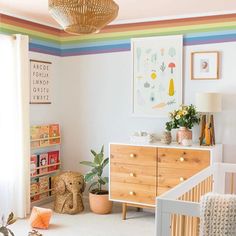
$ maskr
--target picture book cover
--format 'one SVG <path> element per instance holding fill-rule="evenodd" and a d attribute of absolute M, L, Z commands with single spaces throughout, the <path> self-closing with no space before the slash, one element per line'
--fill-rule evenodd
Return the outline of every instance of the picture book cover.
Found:
<path fill-rule="evenodd" d="M 59 124 L 51 124 L 49 127 L 49 134 L 50 138 L 55 137 L 59 137 L 60 135 L 60 131 Z M 59 144 L 60 142 L 60 138 L 56 138 L 54 139 L 50 139 L 50 144 Z"/>
<path fill-rule="evenodd" d="M 31 200 L 32 202 L 36 201 L 40 199 L 40 196 L 39 195 L 35 195 L 39 193 L 39 179 L 37 178 L 33 178 L 31 181 L 30 192 L 31 197 L 32 195 Z"/>
<path fill-rule="evenodd" d="M 47 166 L 48 164 L 48 153 L 43 153 L 39 155 L 39 167 Z M 46 173 L 48 172 L 48 167 L 44 167 L 46 168 L 40 168 L 39 170 L 39 174 Z"/>
<path fill-rule="evenodd" d="M 41 176 L 43 177 L 39 177 L 39 189 L 40 193 L 43 192 L 45 193 L 40 194 L 40 198 L 46 197 L 49 196 L 49 192 L 47 192 L 49 189 L 49 176 Z"/>
<path fill-rule="evenodd" d="M 31 176 L 34 176 L 38 174 L 38 170 L 36 169 L 38 166 L 38 156 L 36 154 L 32 154 L 34 155 L 31 155 L 30 160 L 30 172 Z"/>
<path fill-rule="evenodd" d="M 40 145 L 40 141 L 37 139 L 40 139 L 40 126 L 31 126 L 30 132 L 31 146 L 31 147 L 36 148 L 34 147 L 39 147 Z M 35 140 L 37 141 L 34 141 Z"/>
<path fill-rule="evenodd" d="M 49 144 L 49 138 L 48 140 L 49 136 L 49 126 L 47 125 L 42 125 L 40 128 L 40 139 L 44 139 L 42 140 L 40 140 L 40 146 L 48 146 Z"/>
<path fill-rule="evenodd" d="M 49 165 L 53 165 L 54 164 L 59 163 L 59 151 L 50 151 L 52 152 L 48 152 L 48 157 Z M 60 167 L 57 165 L 49 167 L 48 166 L 48 171 L 54 171 L 58 169 Z"/>

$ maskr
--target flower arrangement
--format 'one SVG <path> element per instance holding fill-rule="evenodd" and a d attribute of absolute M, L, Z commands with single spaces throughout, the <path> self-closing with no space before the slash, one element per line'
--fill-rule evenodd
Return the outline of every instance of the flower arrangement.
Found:
<path fill-rule="evenodd" d="M 176 129 L 182 127 L 189 128 L 187 129 L 192 129 L 192 128 L 195 124 L 199 124 L 200 120 L 200 118 L 198 113 L 196 110 L 195 106 L 191 104 L 190 106 L 182 105 L 179 107 L 181 108 L 170 113 L 170 121 L 166 123 L 166 129 L 167 131 L 171 131 L 172 129 Z"/>

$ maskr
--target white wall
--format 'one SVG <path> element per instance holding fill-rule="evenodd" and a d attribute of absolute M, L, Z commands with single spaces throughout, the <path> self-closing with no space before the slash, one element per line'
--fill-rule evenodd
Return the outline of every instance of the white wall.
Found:
<path fill-rule="evenodd" d="M 114 53 L 94 55 L 70 57 L 61 59 L 60 70 L 61 88 L 63 92 L 59 98 L 62 111 L 61 116 L 61 122 L 64 132 L 63 147 L 62 151 L 65 169 L 78 170 L 84 171 L 84 168 L 79 165 L 79 161 L 91 158 L 89 151 L 92 148 L 96 150 L 100 148 L 102 144 L 105 144 L 106 155 L 108 153 L 108 142 L 127 140 L 132 131 L 139 130 L 146 130 L 149 132 L 155 133 L 160 137 L 161 133 L 164 129 L 165 119 L 154 118 L 150 119 L 144 118 L 135 118 L 130 116 L 131 106 L 131 52 L 122 52 L 120 53 Z M 219 115 L 216 116 L 216 131 L 217 141 L 224 143 L 225 147 L 224 154 L 225 161 L 236 161 L 236 126 L 236 80 L 234 77 L 236 74 L 236 43 L 224 43 L 218 44 L 191 46 L 185 48 L 185 61 L 184 100 L 186 104 L 194 103 L 194 97 L 196 92 L 203 91 L 218 91 L 224 93 L 223 100 L 224 111 Z M 221 79 L 218 81 L 190 81 L 190 52 L 199 50 L 216 50 L 221 52 Z M 197 128 L 194 128 L 195 139 L 196 141 L 199 134 Z"/>

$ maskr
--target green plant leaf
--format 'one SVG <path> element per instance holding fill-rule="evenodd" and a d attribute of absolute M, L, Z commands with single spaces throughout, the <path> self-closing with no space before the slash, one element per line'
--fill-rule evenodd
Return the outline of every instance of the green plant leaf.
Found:
<path fill-rule="evenodd" d="M 94 159 L 94 161 L 97 165 L 101 165 L 101 164 L 103 160 L 103 155 L 104 157 L 103 153 L 100 153 L 96 155 Z"/>
<path fill-rule="evenodd" d="M 88 190 L 90 191 L 91 189 L 92 188 L 96 185 L 98 185 L 98 182 L 93 182 L 90 186 Z"/>
<path fill-rule="evenodd" d="M 104 146 L 103 144 L 100 152 L 102 155 L 104 152 Z"/>
<path fill-rule="evenodd" d="M 92 149 L 90 150 L 94 157 L 96 157 L 97 153 L 93 150 Z"/>
<path fill-rule="evenodd" d="M 92 167 L 96 167 L 96 164 L 92 162 L 88 161 L 84 161 L 80 162 L 80 164 Z"/>
<path fill-rule="evenodd" d="M 105 158 L 102 163 L 102 167 L 104 168 L 109 162 L 109 158 Z"/>
<path fill-rule="evenodd" d="M 98 178 L 98 182 L 102 185 L 105 185 L 107 183 L 102 179 L 104 178 L 100 178 L 99 180 Z"/>
<path fill-rule="evenodd" d="M 103 180 L 106 184 L 107 183 L 109 182 L 109 178 L 108 177 L 104 177 Z"/>
<path fill-rule="evenodd" d="M 87 183 L 93 180 L 96 175 L 96 173 L 88 172 L 90 173 L 87 173 L 84 177 L 85 182 Z"/>

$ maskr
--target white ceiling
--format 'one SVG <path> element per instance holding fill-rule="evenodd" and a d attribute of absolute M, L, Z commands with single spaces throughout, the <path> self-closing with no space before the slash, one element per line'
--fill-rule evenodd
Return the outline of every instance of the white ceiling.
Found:
<path fill-rule="evenodd" d="M 199 15 L 207 14 L 218 13 L 236 12 L 236 0 L 115 0 L 118 4 L 120 8 L 118 17 L 116 21 L 120 22 L 124 21 L 129 22 L 136 21 L 140 19 L 163 18 L 168 18 L 166 17 L 174 18 L 178 16 L 189 16 L 190 14 Z M 48 0 L 0 0 L 0 12 L 30 20 L 41 23 L 58 27 L 58 24 L 52 19 L 48 13 Z"/>

